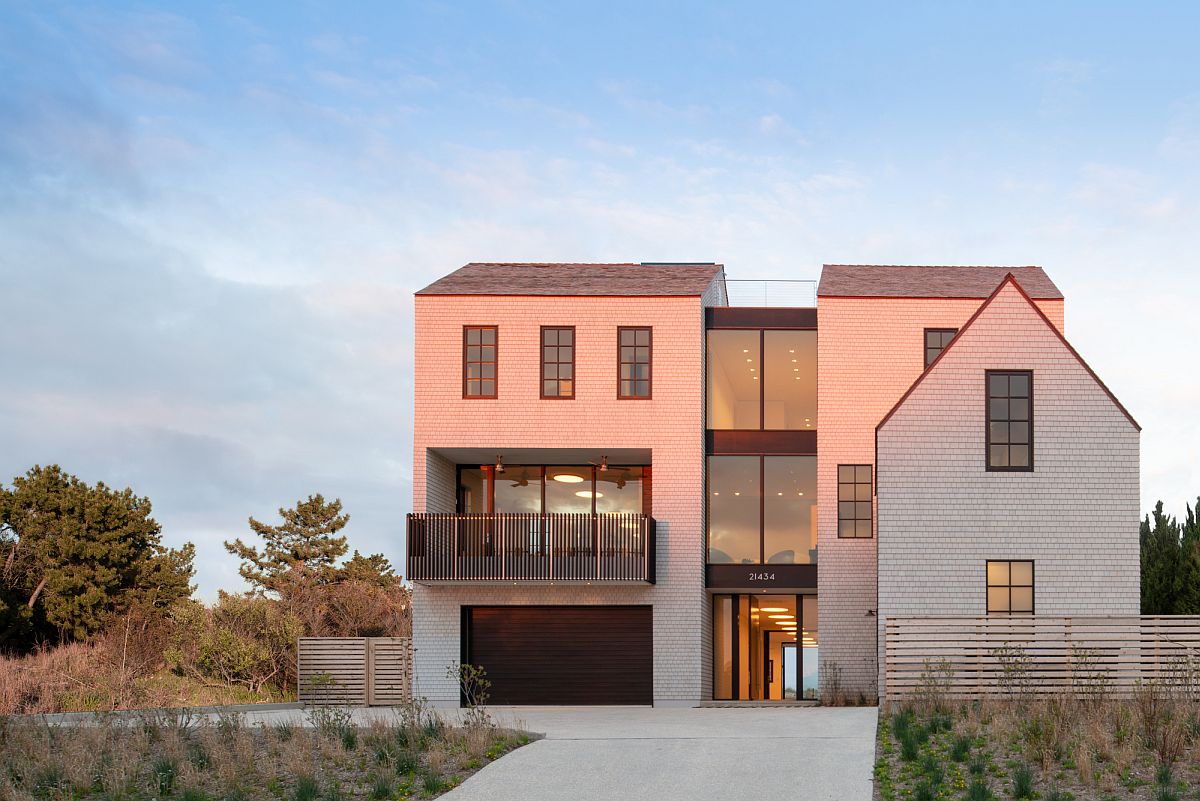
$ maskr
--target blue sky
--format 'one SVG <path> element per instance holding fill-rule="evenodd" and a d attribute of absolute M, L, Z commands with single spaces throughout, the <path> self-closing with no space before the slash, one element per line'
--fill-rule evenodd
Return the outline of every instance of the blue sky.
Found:
<path fill-rule="evenodd" d="M 219 545 L 308 492 L 342 497 L 350 514 L 351 545 L 402 561 L 403 516 L 411 500 L 411 292 L 469 260 L 714 260 L 736 278 L 815 278 L 823 262 L 1043 264 L 1067 296 L 1067 335 L 1143 425 L 1143 506 L 1161 498 L 1175 514 L 1200 493 L 1200 372 L 1197 368 L 1200 229 L 1200 11 L 1193 4 L 1017 3 L 744 4 L 704 8 L 639 3 L 361 4 L 70 4 L 0 0 L 0 343 L 5 390 L 0 396 L 0 477 L 53 461 L 88 480 L 129 486 L 152 499 L 169 542 L 195 541 L 201 595 L 238 586 L 235 563 Z"/>

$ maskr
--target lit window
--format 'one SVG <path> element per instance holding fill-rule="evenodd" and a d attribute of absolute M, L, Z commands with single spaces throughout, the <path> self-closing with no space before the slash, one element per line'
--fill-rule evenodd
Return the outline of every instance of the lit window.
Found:
<path fill-rule="evenodd" d="M 1034 614 L 1034 561 L 990 560 L 986 562 L 987 602 L 987 614 Z"/>

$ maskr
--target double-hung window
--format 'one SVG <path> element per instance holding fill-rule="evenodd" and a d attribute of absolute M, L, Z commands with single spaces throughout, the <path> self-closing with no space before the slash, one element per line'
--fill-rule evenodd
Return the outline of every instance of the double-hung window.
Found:
<path fill-rule="evenodd" d="M 838 538 L 871 538 L 873 531 L 872 496 L 872 465 L 838 465 Z"/>
<path fill-rule="evenodd" d="M 541 327 L 541 329 L 541 351 L 542 355 L 541 382 L 541 398 L 546 399 L 574 399 L 575 389 L 575 327 Z"/>
<path fill-rule="evenodd" d="M 618 327 L 618 399 L 648 399 L 652 397 L 652 329 L 648 327 Z"/>

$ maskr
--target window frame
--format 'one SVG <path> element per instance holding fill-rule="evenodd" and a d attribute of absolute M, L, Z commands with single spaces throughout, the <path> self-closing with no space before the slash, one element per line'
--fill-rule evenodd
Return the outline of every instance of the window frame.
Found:
<path fill-rule="evenodd" d="M 925 328 L 923 331 L 923 349 L 924 369 L 928 369 L 931 365 L 949 345 L 960 329 L 956 328 Z M 929 358 L 929 335 L 933 333 L 942 334 L 950 333 L 951 337 L 940 348 L 937 355 L 932 359 Z"/>
<path fill-rule="evenodd" d="M 985 468 L 986 472 L 1033 472 L 1035 468 L 1035 438 L 1034 371 L 1030 369 L 985 370 L 984 378 Z M 992 397 L 990 392 L 991 380 L 994 375 L 1002 375 L 1006 376 L 1023 375 L 1028 378 L 1028 464 L 1023 466 L 999 465 L 992 465 L 992 422 L 1010 423 L 1015 421 L 1010 418 L 992 421 L 991 406 Z M 1011 400 L 1013 395 L 1009 394 L 1006 399 Z M 1012 446 L 1011 442 L 1001 444 Z M 1009 453 L 1011 463 L 1011 449 Z"/>
<path fill-rule="evenodd" d="M 1023 616 L 1036 614 L 1036 560 L 1030 559 L 985 559 L 985 605 L 986 615 Z M 1012 611 L 1012 591 L 1013 587 L 1020 588 L 1029 587 L 1031 600 L 1029 611 Z M 990 590 L 994 587 L 998 588 L 1003 587 L 1008 589 L 1008 610 L 993 610 L 990 605 Z M 1009 576 L 1007 584 L 991 584 L 988 575 L 990 564 L 996 564 L 1003 563 L 1008 565 Z M 1012 584 L 1012 567 L 1014 563 L 1030 564 L 1030 584 Z"/>
<path fill-rule="evenodd" d="M 616 396 L 618 400 L 653 400 L 653 373 L 654 355 L 653 326 L 618 326 L 616 337 L 616 353 L 617 359 L 616 382 Z M 626 364 L 640 364 L 640 362 L 623 362 L 622 357 L 622 334 L 626 331 L 646 331 L 648 335 L 648 358 L 646 363 L 647 371 L 647 395 L 625 395 L 622 391 L 622 367 Z M 640 381 L 642 379 L 626 379 L 632 382 Z M 636 345 L 632 347 L 641 347 Z"/>
<path fill-rule="evenodd" d="M 573 400 L 576 396 L 576 387 L 577 377 L 576 370 L 577 340 L 576 327 L 572 325 L 541 325 L 539 331 L 539 397 L 544 400 Z M 571 331 L 571 392 L 568 396 L 563 394 L 549 395 L 545 394 L 545 369 L 548 363 L 545 359 L 545 335 L 547 331 L 567 331 Z M 567 363 L 555 360 L 554 365 L 559 366 Z M 563 346 L 557 344 L 553 347 L 559 348 Z M 557 383 L 562 379 L 555 379 Z"/>
<path fill-rule="evenodd" d="M 837 539 L 873 539 L 875 522 L 874 513 L 874 484 L 876 475 L 872 464 L 838 464 L 835 484 L 837 489 L 835 500 L 837 504 Z M 842 517 L 841 489 L 842 485 L 857 487 L 867 484 L 870 490 L 870 515 L 867 519 L 870 527 L 870 533 L 866 536 L 848 536 L 842 534 L 842 521 L 853 521 L 857 530 L 857 523 L 864 519 L 857 516 L 857 504 L 862 502 L 856 499 L 854 501 L 856 512 L 854 517 Z M 855 482 L 841 482 L 841 470 L 846 467 L 853 468 L 855 472 Z M 857 472 L 860 467 L 864 467 L 871 471 L 867 482 L 861 482 L 857 480 Z"/>
<path fill-rule="evenodd" d="M 462 325 L 462 398 L 470 400 L 498 399 L 499 325 Z M 490 330 L 494 332 L 493 361 L 489 362 L 468 362 L 468 331 L 475 330 Z M 491 395 L 469 393 L 468 368 L 470 364 L 489 364 L 493 364 L 493 391 Z M 477 381 L 483 382 L 481 376 Z"/>

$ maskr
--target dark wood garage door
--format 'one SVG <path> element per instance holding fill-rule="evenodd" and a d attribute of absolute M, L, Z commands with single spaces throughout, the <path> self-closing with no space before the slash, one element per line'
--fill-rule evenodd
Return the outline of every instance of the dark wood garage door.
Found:
<path fill-rule="evenodd" d="M 506 705 L 611 705 L 652 704 L 652 619 L 650 606 L 503 606 L 466 608 L 466 661 L 483 667 L 492 685 L 490 703 Z"/>

